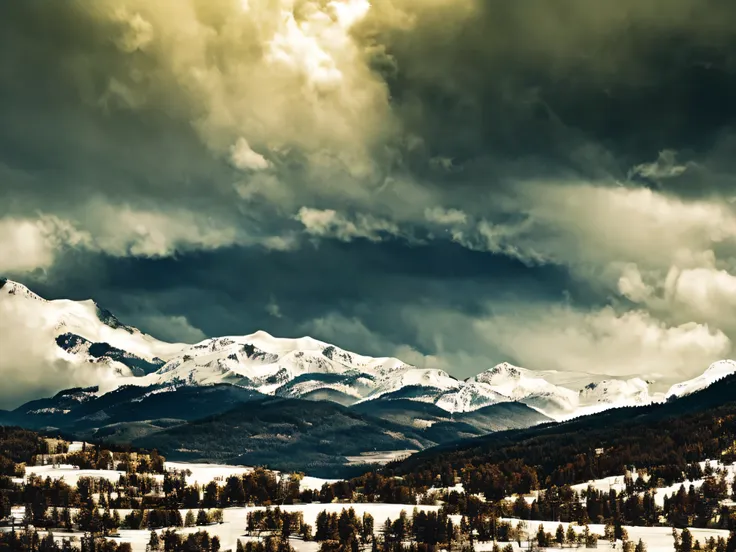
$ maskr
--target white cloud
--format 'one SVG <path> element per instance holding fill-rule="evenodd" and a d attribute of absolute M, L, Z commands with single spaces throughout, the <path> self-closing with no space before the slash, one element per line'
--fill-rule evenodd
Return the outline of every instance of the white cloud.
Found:
<path fill-rule="evenodd" d="M 345 316 L 339 313 L 332 312 L 324 316 L 311 320 L 303 325 L 303 332 L 317 336 L 321 339 L 360 354 L 394 357 L 414 366 L 425 368 L 448 368 L 443 359 L 433 355 L 425 355 L 409 345 L 394 342 L 368 328 L 359 318 Z"/>
<path fill-rule="evenodd" d="M 711 248 L 713 244 L 736 239 L 736 217 L 729 207 L 714 201 L 687 201 L 647 189 L 606 186 L 540 183 L 518 187 L 522 193 L 518 202 L 518 211 L 527 218 L 516 225 L 504 225 L 503 243 L 517 244 L 522 254 L 525 250 L 534 251 L 554 262 L 573 265 L 592 264 L 600 265 L 615 262 L 634 262 L 641 266 L 669 267 L 685 251 L 700 251 Z"/>
<path fill-rule="evenodd" d="M 281 309 L 279 305 L 276 301 L 274 297 L 271 298 L 266 306 L 266 312 L 270 315 L 276 318 L 282 318 L 283 316 Z"/>
<path fill-rule="evenodd" d="M 645 284 L 641 274 L 637 266 L 632 263 L 628 263 L 623 269 L 620 277 L 618 281 L 618 289 L 621 294 L 634 302 L 639 303 L 643 302 L 652 295 L 653 291 L 652 286 Z"/>
<path fill-rule="evenodd" d="M 463 211 L 456 209 L 446 209 L 442 207 L 434 207 L 432 208 L 427 208 L 424 213 L 425 219 L 429 222 L 447 226 L 462 225 L 466 224 L 468 217 Z"/>
<path fill-rule="evenodd" d="M 111 255 L 124 256 L 165 257 L 184 250 L 193 249 L 211 250 L 238 243 L 240 230 L 224 221 L 220 221 L 188 211 L 165 212 L 138 210 L 128 207 L 106 207 L 101 207 L 97 217 L 90 222 L 97 248 Z"/>
<path fill-rule="evenodd" d="M 22 272 L 50 266 L 54 260 L 54 251 L 53 247 L 38 221 L 32 221 L 20 219 L 7 218 L 0 220 L 0 272 Z"/>
<path fill-rule="evenodd" d="M 193 250 L 212 250 L 233 245 L 256 246 L 282 251 L 294 248 L 298 242 L 295 235 L 251 235 L 242 227 L 227 219 L 221 220 L 202 214 L 182 209 L 169 211 L 139 210 L 126 205 L 112 205 L 92 201 L 78 214 L 73 214 L 79 219 L 61 218 L 54 215 L 38 214 L 36 218 L 0 218 L 0 272 L 19 273 L 50 267 L 63 248 L 77 248 L 118 257 L 135 256 L 158 258 Z"/>
<path fill-rule="evenodd" d="M 730 335 L 736 335 L 736 322 L 732 314 L 736 306 L 736 276 L 727 270 L 712 264 L 687 268 L 672 267 L 660 288 L 660 295 L 647 303 L 653 308 L 665 309 L 676 319 L 706 322 L 722 329 Z"/>
<path fill-rule="evenodd" d="M 0 300 L 0 374 L 5 382 L 12 382 L 7 385 L 0 385 L 0 408 L 16 407 L 28 400 L 51 395 L 65 388 L 96 385 L 106 381 L 113 377 L 109 367 L 103 364 L 81 363 L 72 363 L 60 357 L 54 339 L 54 330 L 44 315 L 49 313 L 41 309 L 35 301 L 26 301 Z M 32 344 L 19 348 L 18 344 Z"/>
<path fill-rule="evenodd" d="M 452 227 L 452 239 L 470 249 L 499 253 L 515 257 L 529 264 L 555 264 L 567 267 L 576 277 L 606 286 L 633 299 L 632 295 L 645 291 L 641 286 L 660 287 L 671 267 L 687 268 L 707 265 L 712 262 L 714 248 L 730 250 L 736 259 L 736 211 L 727 203 L 714 200 L 685 200 L 648 189 L 585 183 L 539 182 L 521 182 L 516 185 L 513 195 L 500 197 L 485 218 Z M 632 267 L 647 276 L 640 282 L 633 281 Z"/>
<path fill-rule="evenodd" d="M 503 353 L 518 360 L 521 365 L 531 368 L 622 376 L 637 376 L 669 381 L 700 374 L 711 362 L 725 357 L 731 351 L 731 342 L 724 332 L 706 325 L 692 322 L 670 326 L 642 310 L 619 313 L 610 307 L 588 312 L 557 305 L 535 305 L 530 307 L 516 306 L 513 312 L 499 313 L 475 323 L 476 331 Z"/>
<path fill-rule="evenodd" d="M 332 238 L 348 242 L 358 238 L 367 239 L 371 241 L 380 241 L 385 234 L 394 235 L 401 235 L 399 227 L 394 223 L 368 215 L 359 214 L 352 220 L 332 209 L 324 209 L 324 210 L 302 207 L 295 218 L 303 224 L 308 234 L 318 237 Z"/>
<path fill-rule="evenodd" d="M 271 165 L 262 155 L 253 151 L 245 138 L 240 137 L 231 148 L 231 160 L 234 166 L 242 170 L 262 170 L 267 168 Z"/>
<path fill-rule="evenodd" d="M 23 272 L 47 268 L 52 265 L 59 250 L 62 246 L 77 246 L 89 243 L 89 236 L 77 230 L 70 222 L 51 215 L 39 215 L 35 218 L 14 218 L 10 217 L 0 219 L 0 271 L 13 272 Z"/>
<path fill-rule="evenodd" d="M 688 166 L 676 163 L 676 152 L 672 150 L 664 150 L 659 153 L 658 158 L 655 162 L 639 164 L 630 171 L 629 176 L 638 175 L 647 178 L 658 180 L 679 176 L 687 170 Z"/>
<path fill-rule="evenodd" d="M 125 87 L 125 97 L 145 98 L 135 106 L 159 105 L 165 110 L 187 115 L 204 142 L 217 154 L 228 155 L 238 168 L 261 170 L 269 166 L 266 158 L 249 147 L 248 142 L 271 151 L 302 150 L 308 159 L 322 151 L 339 151 L 343 161 L 360 166 L 370 165 L 369 149 L 377 137 L 385 133 L 391 117 L 387 88 L 369 66 L 367 57 L 352 35 L 351 28 L 365 18 L 372 6 L 367 0 L 336 0 L 328 2 L 302 2 L 295 5 L 294 0 L 200 3 L 189 0 L 167 4 L 128 0 L 124 11 L 113 1 L 101 2 L 93 14 L 104 22 L 113 21 L 120 29 L 112 39 L 127 56 L 122 64 L 104 67 L 107 74 Z M 146 57 L 133 55 L 139 50 L 145 50 Z M 241 136 L 247 129 L 248 141 Z"/>
<path fill-rule="evenodd" d="M 115 43 L 124 53 L 132 53 L 138 50 L 143 50 L 154 39 L 154 32 L 153 25 L 138 13 L 131 14 L 124 6 L 115 10 L 113 17 L 121 26 L 121 31 L 119 35 L 114 36 Z"/>

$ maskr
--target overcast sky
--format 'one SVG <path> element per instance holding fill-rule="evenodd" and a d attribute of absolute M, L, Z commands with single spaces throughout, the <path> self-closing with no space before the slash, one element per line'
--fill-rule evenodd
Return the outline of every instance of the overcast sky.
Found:
<path fill-rule="evenodd" d="M 127 322 L 163 339 L 195 342 L 207 336 L 265 331 L 284 337 L 310 335 L 363 354 L 397 357 L 464 377 L 506 360 L 528 368 L 671 380 L 699 375 L 712 361 L 733 355 L 736 325 L 736 2 L 697 0 L 531 0 L 520 2 L 469 0 L 92 0 L 84 2 L 0 2 L 0 274 L 22 281 L 45 297 L 93 298 Z"/>

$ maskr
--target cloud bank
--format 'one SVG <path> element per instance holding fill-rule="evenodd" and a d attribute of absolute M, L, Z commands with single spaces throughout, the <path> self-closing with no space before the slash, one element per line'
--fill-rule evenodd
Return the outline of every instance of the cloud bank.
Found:
<path fill-rule="evenodd" d="M 711 0 L 624 0 L 608 7 L 586 1 L 491 3 L 474 0 L 256 0 L 110 1 L 43 4 L 5 3 L 0 12 L 0 272 L 28 283 L 47 297 L 97 297 L 128 322 L 166 338 L 186 340 L 265 329 L 286 337 L 308 332 L 356 351 L 440 366 L 461 378 L 505 359 L 535 369 L 669 379 L 697 375 L 714 359 L 732 356 L 736 330 L 730 313 L 736 301 L 736 163 L 733 159 L 736 80 L 736 6 Z M 0 351 L 10 359 L 13 341 L 2 339 Z"/>

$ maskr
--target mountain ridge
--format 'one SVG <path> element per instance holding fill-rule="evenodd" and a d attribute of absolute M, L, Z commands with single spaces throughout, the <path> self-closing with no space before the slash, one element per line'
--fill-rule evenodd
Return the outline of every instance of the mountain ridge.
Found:
<path fill-rule="evenodd" d="M 149 386 L 231 384 L 265 395 L 335 401 L 347 405 L 376 400 L 409 399 L 433 404 L 450 413 L 470 412 L 495 404 L 507 402 L 520 402 L 551 418 L 559 420 L 620 406 L 629 406 L 663 402 L 666 398 L 683 396 L 708 386 L 719 377 L 736 371 L 736 362 L 725 360 L 713 364 L 702 374 L 690 380 L 673 385 L 667 393 L 650 394 L 649 383 L 639 378 L 592 381 L 576 390 L 549 382 L 542 373 L 502 362 L 462 381 L 440 368 L 420 368 L 391 357 L 370 357 L 351 352 L 311 337 L 277 338 L 261 330 L 245 336 L 227 336 L 208 338 L 194 344 L 166 343 L 125 324 L 94 301 L 46 300 L 18 282 L 0 279 L 0 304 L 13 301 L 10 311 L 22 325 L 26 318 L 37 317 L 43 322 L 34 335 L 34 342 L 22 345 L 44 348 L 49 358 L 61 358 L 81 370 L 88 366 L 104 367 L 111 376 L 99 384 L 99 395 L 126 385 Z"/>

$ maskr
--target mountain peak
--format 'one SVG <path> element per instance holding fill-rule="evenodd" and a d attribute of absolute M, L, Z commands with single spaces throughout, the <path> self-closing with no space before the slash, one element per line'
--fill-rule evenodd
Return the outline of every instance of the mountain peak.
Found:
<path fill-rule="evenodd" d="M 0 278 L 0 294 L 12 296 L 22 297 L 44 302 L 47 301 L 33 292 L 26 286 L 18 282 L 5 278 Z"/>
<path fill-rule="evenodd" d="M 736 361 L 729 359 L 724 359 L 713 363 L 700 375 L 692 379 L 673 385 L 666 394 L 666 398 L 675 397 L 681 397 L 696 392 L 709 386 L 720 379 L 736 372 Z"/>
<path fill-rule="evenodd" d="M 619 379 L 607 379 L 597 382 L 590 383 L 580 390 L 579 394 L 580 406 L 590 406 L 598 404 L 643 404 L 651 402 L 648 383 L 639 377 L 625 380 Z"/>
<path fill-rule="evenodd" d="M 510 380 L 519 380 L 524 376 L 528 375 L 529 371 L 506 362 L 502 362 L 473 377 L 472 379 L 479 382 L 492 384 Z"/>
<path fill-rule="evenodd" d="M 88 383 L 97 383 L 101 369 L 108 369 L 106 387 L 162 385 L 185 383 L 197 385 L 229 383 L 268 395 L 296 397 L 339 397 L 347 403 L 403 397 L 432 403 L 450 412 L 466 412 L 501 402 L 518 401 L 558 419 L 624 404 L 646 404 L 658 399 L 649 395 L 649 384 L 638 377 L 627 380 L 609 379 L 588 384 L 579 391 L 547 381 L 552 372 L 538 372 L 503 362 L 461 382 L 443 370 L 412 366 L 396 358 L 363 356 L 310 337 L 278 338 L 263 329 L 247 335 L 212 337 L 195 344 L 165 343 L 124 324 L 110 312 L 93 301 L 45 300 L 18 282 L 0 279 L 0 299 L 16 296 L 35 300 L 9 300 L 11 315 L 18 318 L 10 323 L 31 327 L 31 342 L 0 345 L 44 349 L 47 357 L 72 364 L 75 371 L 89 368 Z M 681 397 L 736 371 L 736 361 L 724 360 L 713 364 L 699 377 L 673 387 L 670 393 Z"/>

